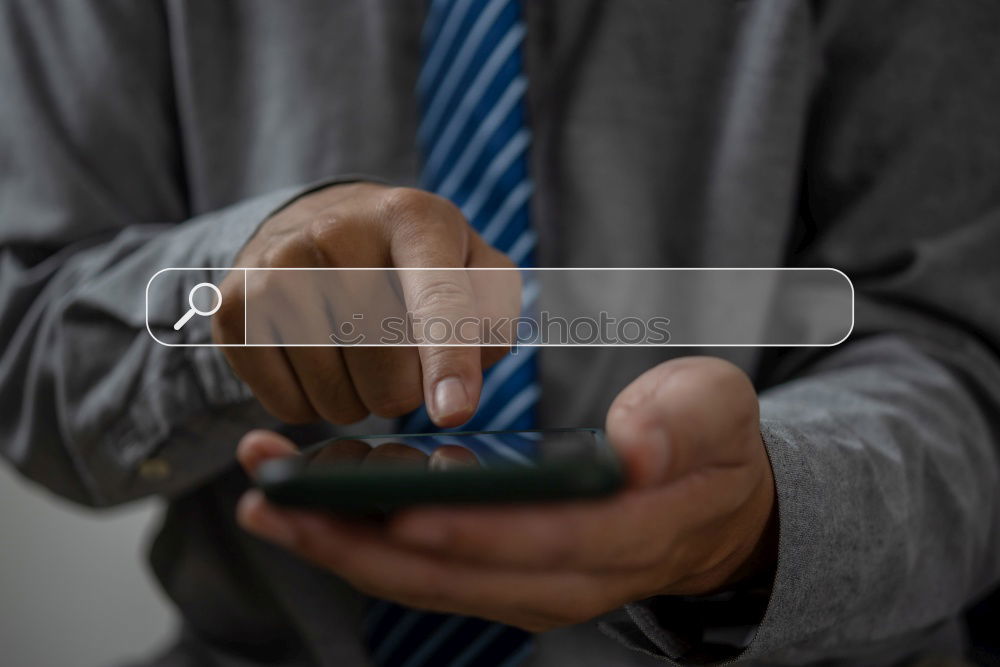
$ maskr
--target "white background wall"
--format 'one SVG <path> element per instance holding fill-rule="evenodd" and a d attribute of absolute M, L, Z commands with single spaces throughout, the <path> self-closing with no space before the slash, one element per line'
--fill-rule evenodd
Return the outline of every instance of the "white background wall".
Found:
<path fill-rule="evenodd" d="M 175 628 L 173 615 L 155 584 L 145 562 L 146 547 L 156 523 L 158 508 L 154 500 L 98 513 L 69 504 L 17 476 L 7 465 L 0 461 L 0 664 L 15 667 L 103 667 L 150 655 L 169 641 Z"/>

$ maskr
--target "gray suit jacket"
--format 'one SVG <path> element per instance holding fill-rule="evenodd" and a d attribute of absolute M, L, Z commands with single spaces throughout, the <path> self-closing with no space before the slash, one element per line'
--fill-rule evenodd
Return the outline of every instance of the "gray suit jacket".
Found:
<path fill-rule="evenodd" d="M 857 290 L 857 325 L 850 341 L 833 350 L 726 353 L 751 373 L 762 391 L 762 427 L 779 494 L 780 554 L 776 577 L 759 610 L 740 592 L 701 600 L 661 598 L 639 601 L 603 619 L 607 637 L 591 623 L 542 635 L 532 665 L 647 665 L 670 658 L 687 664 L 728 656 L 770 663 L 887 664 L 937 651 L 957 651 L 956 614 L 1000 577 L 1000 175 L 999 5 L 983 1 L 897 0 L 538 0 L 527 3 L 534 212 L 544 266 L 834 266 L 851 275 Z M 0 451 L 25 474 L 72 500 L 103 506 L 157 493 L 173 500 L 153 556 L 158 576 L 187 619 L 185 640 L 163 664 L 361 664 L 357 628 L 364 601 L 335 579 L 243 534 L 232 523 L 232 502 L 246 482 L 233 468 L 233 443 L 246 428 L 271 423 L 215 349 L 158 347 L 144 330 L 143 288 L 154 271 L 165 266 L 225 266 L 266 215 L 318 182 L 359 173 L 406 185 L 416 182 L 414 86 L 423 3 L 405 0 L 7 0 L 0 16 Z M 675 352 L 655 349 L 546 349 L 542 357 L 545 425 L 600 425 L 611 399 L 631 378 Z M 208 338 L 198 317 L 188 329 L 192 342 Z M 370 420 L 359 431 L 387 427 Z"/>

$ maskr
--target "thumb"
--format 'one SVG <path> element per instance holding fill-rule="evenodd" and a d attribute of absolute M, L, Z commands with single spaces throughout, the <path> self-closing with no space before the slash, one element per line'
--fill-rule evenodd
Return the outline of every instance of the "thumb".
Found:
<path fill-rule="evenodd" d="M 606 426 L 609 439 L 619 453 L 632 483 L 637 486 L 647 486 L 672 481 L 705 466 L 739 464 L 746 456 L 746 444 L 755 442 L 759 437 L 756 394 L 750 381 L 740 369 L 726 361 L 708 357 L 688 357 L 663 363 L 642 374 L 618 395 L 608 412 Z"/>
<path fill-rule="evenodd" d="M 617 398 L 608 413 L 606 423 L 606 431 L 609 439 L 620 456 L 631 484 L 640 487 L 651 486 L 666 480 L 670 466 L 671 448 L 670 435 L 655 405 L 644 402 L 640 403 L 620 402 Z"/>
<path fill-rule="evenodd" d="M 393 241 L 393 262 L 399 269 L 400 286 L 411 321 L 412 335 L 418 343 L 423 376 L 424 396 L 430 417 L 438 427 L 456 427 L 472 417 L 478 405 L 482 382 L 482 356 L 478 336 L 479 310 L 476 296 L 465 268 L 468 251 L 468 228 L 462 219 L 457 224 L 460 233 L 455 233 L 454 228 L 431 227 L 415 235 L 411 228 L 401 227 Z"/>

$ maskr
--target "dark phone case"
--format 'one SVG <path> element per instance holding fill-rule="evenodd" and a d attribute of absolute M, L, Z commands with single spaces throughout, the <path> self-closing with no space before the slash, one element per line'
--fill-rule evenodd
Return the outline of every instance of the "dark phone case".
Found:
<path fill-rule="evenodd" d="M 623 474 L 620 464 L 599 429 L 539 429 L 534 432 L 590 432 L 595 441 L 593 458 L 541 464 L 534 467 L 464 468 L 441 473 L 429 473 L 422 469 L 399 467 L 355 467 L 351 468 L 304 466 L 298 457 L 267 462 L 258 470 L 257 483 L 271 501 L 281 505 L 314 508 L 353 514 L 383 514 L 402 507 L 424 504 L 482 504 L 527 503 L 604 497 L 620 489 L 623 483 Z M 342 439 L 358 439 L 346 436 L 309 447 L 304 454 Z M 463 435 L 479 433 L 497 434 L 503 431 L 486 432 L 452 432 L 447 435 Z M 407 434 L 392 434 L 384 437 L 402 437 Z"/>

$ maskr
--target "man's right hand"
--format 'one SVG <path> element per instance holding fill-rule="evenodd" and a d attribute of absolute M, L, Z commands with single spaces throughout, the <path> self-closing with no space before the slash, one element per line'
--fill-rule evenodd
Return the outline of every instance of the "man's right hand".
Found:
<path fill-rule="evenodd" d="M 497 361 L 507 350 L 499 347 L 327 347 L 223 347 L 231 367 L 250 387 L 267 410 L 284 422 L 301 423 L 323 419 L 336 424 L 353 423 L 372 413 L 385 417 L 399 417 L 426 403 L 432 420 L 440 427 L 454 427 L 470 419 L 479 401 L 483 368 Z M 266 220 L 237 256 L 237 266 L 265 268 L 293 267 L 510 268 L 515 265 L 504 255 L 484 242 L 451 202 L 425 191 L 366 183 L 334 185 L 302 197 Z M 406 307 L 416 315 L 444 317 L 453 322 L 465 316 L 477 316 L 477 297 L 465 271 L 402 273 Z M 244 319 L 242 306 L 221 308 L 212 321 L 213 337 L 217 343 L 243 343 Z M 244 279 L 237 270 L 222 283 L 223 304 L 242 304 Z"/>

